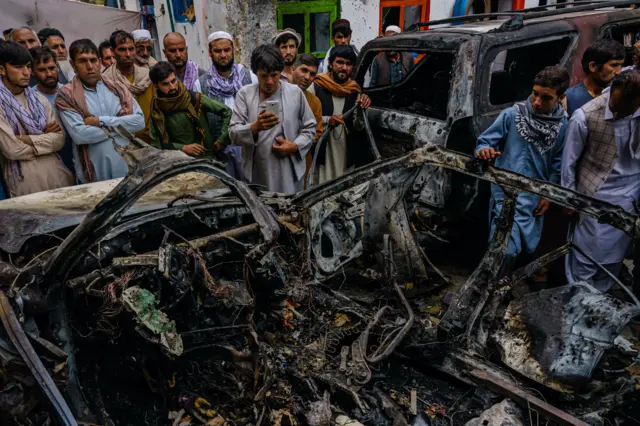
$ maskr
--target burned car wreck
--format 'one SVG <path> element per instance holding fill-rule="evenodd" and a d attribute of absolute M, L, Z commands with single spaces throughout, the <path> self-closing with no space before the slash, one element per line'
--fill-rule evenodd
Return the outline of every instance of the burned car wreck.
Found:
<path fill-rule="evenodd" d="M 0 203 L 0 216 L 16 225 L 0 233 L 2 290 L 0 294 L 0 408 L 2 424 L 132 424 L 374 425 L 492 424 L 492 415 L 515 424 L 542 422 L 569 425 L 599 424 L 624 415 L 619 407 L 631 407 L 638 384 L 634 348 L 618 349 L 620 332 L 640 311 L 640 303 L 630 292 L 625 302 L 578 282 L 530 293 L 525 280 L 540 267 L 573 249 L 567 244 L 504 277 L 499 276 L 513 219 L 517 194 L 526 190 L 638 237 L 639 218 L 613 205 L 493 167 L 467 156 L 424 141 L 424 147 L 390 159 L 379 159 L 344 176 L 291 197 L 265 192 L 228 177 L 215 162 L 190 158 L 179 152 L 140 147 L 129 156 L 141 159 L 128 178 L 102 187 L 103 194 L 87 185 L 74 188 L 77 198 L 62 189 Z M 507 195 L 497 231 L 479 263 L 461 256 L 448 265 L 441 264 L 427 246 L 429 227 L 420 212 L 419 194 L 430 173 L 443 169 L 502 186 Z"/>

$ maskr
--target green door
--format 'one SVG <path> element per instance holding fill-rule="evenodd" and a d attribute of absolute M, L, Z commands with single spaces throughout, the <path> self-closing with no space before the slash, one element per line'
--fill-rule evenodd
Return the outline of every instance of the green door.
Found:
<path fill-rule="evenodd" d="M 337 19 L 338 13 L 338 0 L 321 0 L 317 1 L 278 2 L 277 9 L 278 29 L 290 28 L 295 29 L 303 38 L 303 42 L 299 49 L 299 53 L 304 53 L 309 52 L 320 58 L 324 58 L 328 49 L 332 46 L 331 31 L 331 25 Z"/>

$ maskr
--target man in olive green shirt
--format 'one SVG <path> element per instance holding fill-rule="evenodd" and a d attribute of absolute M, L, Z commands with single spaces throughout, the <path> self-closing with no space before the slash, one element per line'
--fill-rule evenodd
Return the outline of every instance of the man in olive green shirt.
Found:
<path fill-rule="evenodd" d="M 224 148 L 229 142 L 228 129 L 232 114 L 232 110 L 224 104 L 205 96 L 201 93 L 189 92 L 184 85 L 177 77 L 174 65 L 163 61 L 153 66 L 150 71 L 150 78 L 156 89 L 157 96 L 153 98 L 151 109 L 150 132 L 151 143 L 155 148 L 181 150 L 191 156 L 213 158 L 214 154 Z M 218 140 L 214 140 L 208 124 L 207 113 L 213 113 L 219 115 L 222 122 L 221 133 Z"/>

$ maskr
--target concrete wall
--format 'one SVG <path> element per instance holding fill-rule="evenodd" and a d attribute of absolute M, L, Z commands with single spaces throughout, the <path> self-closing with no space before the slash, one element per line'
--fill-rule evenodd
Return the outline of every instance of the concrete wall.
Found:
<path fill-rule="evenodd" d="M 276 29 L 276 13 L 275 0 L 194 0 L 194 7 L 196 14 L 195 23 L 174 23 L 175 31 L 184 35 L 187 42 L 190 59 L 199 64 L 202 68 L 207 69 L 210 65 L 207 40 L 210 33 L 217 31 L 227 31 L 234 37 L 236 49 L 236 61 L 248 65 L 252 51 L 257 45 L 270 39 Z M 156 23 L 160 49 L 162 36 L 171 31 L 171 23 L 165 0 L 154 0 Z M 160 50 L 156 55 L 160 59 L 165 59 Z"/>
<path fill-rule="evenodd" d="M 248 66 L 250 62 L 250 57 L 254 48 L 263 43 L 270 41 L 277 29 L 276 0 L 209 0 L 207 24 L 207 33 L 223 30 L 233 35 L 236 48 L 236 60 Z"/>
<path fill-rule="evenodd" d="M 210 66 L 207 38 L 210 33 L 221 30 L 227 31 L 234 37 L 236 49 L 236 60 L 248 66 L 252 50 L 259 44 L 270 40 L 276 29 L 277 24 L 276 11 L 276 0 L 194 0 L 196 23 L 174 23 L 175 30 L 184 35 L 188 43 L 189 57 L 205 69 Z M 353 31 L 352 43 L 359 48 L 379 35 L 380 15 L 380 0 L 341 0 L 339 16 L 350 20 Z M 163 59 L 161 40 L 164 35 L 171 31 L 171 23 L 165 0 L 154 0 L 159 51 L 156 53 L 157 59 Z M 431 0 L 429 20 L 445 19 L 450 17 L 456 0 Z M 138 0 L 124 0 L 128 10 L 139 10 Z M 500 0 L 500 10 L 506 10 L 511 8 L 513 0 Z M 525 7 L 533 7 L 539 5 L 539 0 L 525 0 Z"/>
<path fill-rule="evenodd" d="M 375 38 L 379 35 L 380 17 L 380 0 L 342 0 L 340 6 L 340 17 L 350 21 L 353 34 L 351 43 L 358 48 L 360 48 L 369 41 Z"/>
<path fill-rule="evenodd" d="M 431 0 L 429 20 L 437 20 L 450 18 L 452 15 L 453 7 L 456 1 L 457 0 Z"/>

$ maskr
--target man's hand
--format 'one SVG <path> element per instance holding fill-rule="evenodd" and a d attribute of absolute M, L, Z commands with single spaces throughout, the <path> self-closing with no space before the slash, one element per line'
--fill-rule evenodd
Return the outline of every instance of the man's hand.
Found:
<path fill-rule="evenodd" d="M 263 131 L 268 130 L 274 127 L 280 122 L 279 117 L 265 110 L 261 110 L 258 115 L 258 119 L 251 124 L 252 133 L 257 134 Z"/>
<path fill-rule="evenodd" d="M 333 114 L 329 119 L 328 124 L 330 128 L 333 128 L 341 124 L 344 124 L 344 121 L 341 115 Z"/>
<path fill-rule="evenodd" d="M 477 158 L 482 159 L 488 161 L 490 161 L 499 156 L 501 156 L 501 152 L 497 151 L 493 148 L 486 148 L 482 149 L 476 153 Z"/>
<path fill-rule="evenodd" d="M 364 109 L 368 109 L 371 106 L 372 102 L 369 96 L 365 94 L 361 94 L 356 102 L 360 104 L 360 107 Z"/>
<path fill-rule="evenodd" d="M 45 127 L 44 133 L 56 133 L 61 131 L 61 126 L 60 128 L 59 124 L 55 121 L 52 122 L 47 124 L 46 129 Z"/>
<path fill-rule="evenodd" d="M 536 216 L 542 216 L 549 208 L 551 203 L 547 200 L 545 199 L 541 199 L 534 213 L 535 213 Z"/>
<path fill-rule="evenodd" d="M 27 145 L 32 146 L 34 146 L 32 139 L 31 140 L 30 136 L 26 135 L 27 136 L 18 136 L 17 139 L 18 139 Z"/>
<path fill-rule="evenodd" d="M 217 141 L 216 141 L 213 146 L 213 148 L 214 152 L 218 152 L 222 151 L 225 147 L 225 145 Z"/>
<path fill-rule="evenodd" d="M 85 117 L 84 121 L 85 125 L 89 126 L 100 127 L 100 122 L 98 118 L 99 117 L 93 116 L 87 116 L 89 117 Z"/>
<path fill-rule="evenodd" d="M 204 155 L 205 154 L 205 150 L 203 146 L 199 144 L 189 144 L 183 146 L 182 151 L 188 155 L 195 157 Z"/>
<path fill-rule="evenodd" d="M 282 158 L 286 157 L 296 152 L 298 152 L 298 148 L 297 144 L 282 138 L 275 138 L 276 142 L 272 145 L 272 149 L 274 153 L 278 156 Z"/>

